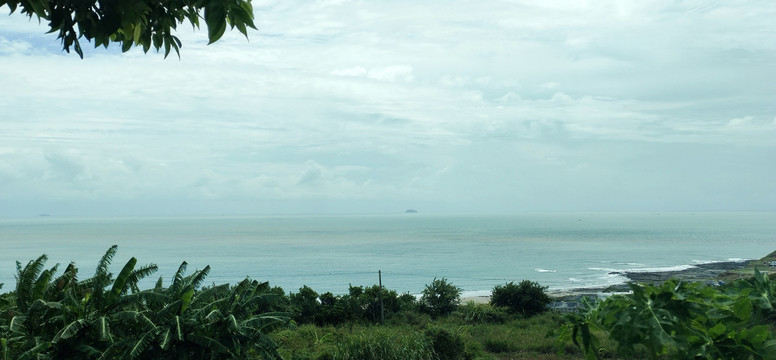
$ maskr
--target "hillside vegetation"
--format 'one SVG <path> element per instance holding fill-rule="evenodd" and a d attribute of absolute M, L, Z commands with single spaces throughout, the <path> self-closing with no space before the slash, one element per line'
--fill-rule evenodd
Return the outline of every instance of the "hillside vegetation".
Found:
<path fill-rule="evenodd" d="M 674 359 L 776 359 L 776 341 L 774 337 L 776 281 L 754 269 L 753 276 L 715 287 L 672 279 L 659 285 L 630 285 L 630 293 L 609 296 L 604 300 L 586 299 L 579 311 L 562 315 L 546 310 L 551 299 L 540 284 L 529 281 L 494 286 L 490 304 L 462 303 L 460 299 L 461 290 L 444 278 L 431 280 L 419 297 L 375 286 L 351 286 L 347 294 L 318 293 L 307 285 L 292 293 L 248 278 L 238 283 L 202 287 L 210 267 L 187 274 L 184 261 L 165 287 L 161 277 L 151 289 L 138 289 L 138 282 L 156 272 L 156 265 L 139 266 L 132 257 L 115 277 L 108 269 L 117 249 L 114 245 L 100 260 L 94 274 L 81 280 L 76 264 L 70 264 L 59 274 L 59 265 L 46 269 L 46 254 L 23 265 L 17 262 L 16 287 L 0 297 L 0 359 L 152 359 L 167 358 L 208 359 L 582 359 L 621 358 Z"/>

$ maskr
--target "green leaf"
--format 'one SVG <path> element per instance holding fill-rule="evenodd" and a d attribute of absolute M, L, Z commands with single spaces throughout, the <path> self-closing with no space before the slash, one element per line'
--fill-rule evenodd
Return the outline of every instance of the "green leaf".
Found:
<path fill-rule="evenodd" d="M 212 350 L 217 353 L 224 353 L 228 352 L 228 348 L 216 340 L 209 337 L 196 334 L 191 334 L 186 338 L 189 340 L 204 347 Z"/>
<path fill-rule="evenodd" d="M 114 282 L 113 286 L 108 296 L 107 302 L 106 306 L 111 306 L 118 300 L 119 296 L 126 292 L 127 286 L 127 281 L 130 277 L 134 268 L 137 262 L 136 258 L 132 257 L 125 265 Z"/>
<path fill-rule="evenodd" d="M 134 25 L 132 41 L 136 44 L 140 44 L 141 42 L 142 28 L 140 25 L 136 24 L 137 25 Z"/>
<path fill-rule="evenodd" d="M 153 333 L 149 331 L 144 334 L 133 346 L 130 351 L 130 358 L 138 358 L 146 350 L 152 339 Z"/>
<path fill-rule="evenodd" d="M 112 337 L 110 333 L 110 329 L 108 321 L 103 315 L 97 319 L 97 328 L 99 335 L 100 341 L 108 341 L 112 342 L 113 341 Z"/>
<path fill-rule="evenodd" d="M 79 319 L 72 322 L 67 325 L 63 328 L 57 333 L 52 341 L 54 343 L 58 342 L 61 339 L 68 339 L 76 335 L 87 325 L 87 321 L 83 319 Z"/>
<path fill-rule="evenodd" d="M 213 43 L 220 39 L 226 30 L 226 11 L 222 4 L 215 1 L 207 2 L 204 13 L 204 17 L 208 28 L 208 35 L 209 41 L 208 45 Z"/>
<path fill-rule="evenodd" d="M 23 353 L 19 356 L 18 360 L 25 360 L 29 359 L 38 358 L 38 354 L 48 349 L 51 345 L 51 343 L 47 342 L 43 342 L 39 344 Z"/>
<path fill-rule="evenodd" d="M 748 297 L 744 296 L 740 296 L 732 305 L 732 310 L 735 316 L 743 321 L 749 321 L 752 315 L 753 311 L 753 306 L 751 301 Z"/>
<path fill-rule="evenodd" d="M 181 296 L 181 300 L 182 300 L 181 306 L 179 314 L 183 314 L 186 309 L 188 308 L 192 298 L 194 294 L 194 290 L 192 286 L 190 285 L 189 285 Z"/>
<path fill-rule="evenodd" d="M 710 337 L 715 338 L 717 338 L 724 334 L 727 329 L 727 328 L 724 324 L 720 322 L 710 329 L 709 332 Z"/>
<path fill-rule="evenodd" d="M 163 332 L 161 333 L 159 341 L 159 345 L 161 349 L 166 350 L 167 350 L 170 344 L 172 339 L 171 330 L 172 329 L 168 328 Z"/>

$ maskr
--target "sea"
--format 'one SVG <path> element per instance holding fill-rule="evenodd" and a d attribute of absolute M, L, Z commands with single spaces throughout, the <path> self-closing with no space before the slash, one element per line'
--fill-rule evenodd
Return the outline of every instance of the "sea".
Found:
<path fill-rule="evenodd" d="M 462 289 L 464 296 L 488 295 L 495 285 L 530 280 L 554 290 L 606 286 L 625 282 L 624 271 L 651 271 L 684 269 L 702 263 L 758 259 L 776 250 L 776 213 L 557 213 L 490 215 L 434 215 L 419 213 L 403 213 L 392 215 L 317 215 L 85 218 L 44 217 L 0 219 L 0 282 L 5 284 L 0 292 L 13 291 L 18 260 L 22 266 L 45 253 L 48 257 L 47 268 L 59 264 L 59 274 L 70 261 L 78 266 L 80 279 L 92 276 L 100 258 L 111 245 L 118 244 L 118 252 L 112 262 L 112 271 L 117 274 L 131 257 L 137 258 L 139 264 L 156 264 L 160 270 L 141 283 L 141 287 L 151 287 L 160 276 L 166 286 L 181 263 L 186 260 L 189 272 L 208 266 L 212 267 L 205 284 L 237 283 L 247 277 L 281 287 L 287 292 L 296 292 L 305 284 L 320 293 L 346 294 L 350 286 L 371 286 L 381 281 L 386 288 L 402 293 L 418 294 L 435 279 L 443 278 Z"/>

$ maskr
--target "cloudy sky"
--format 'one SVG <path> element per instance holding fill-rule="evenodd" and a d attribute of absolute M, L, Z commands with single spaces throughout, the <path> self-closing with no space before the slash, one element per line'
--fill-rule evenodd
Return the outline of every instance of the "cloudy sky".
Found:
<path fill-rule="evenodd" d="M 181 26 L 177 35 L 184 41 L 180 58 L 135 49 L 122 55 L 118 46 L 86 50 L 85 60 L 64 52 L 46 26 L 0 6 L 0 174 L 0 216 L 36 216 L 40 214 L 88 216 L 287 213 L 399 213 L 410 207 L 423 212 L 623 211 L 776 211 L 776 20 L 776 2 L 771 0 L 729 1 L 603 1 L 254 1 L 257 30 L 247 40 L 234 30 L 214 45 L 206 45 L 206 31 Z"/>

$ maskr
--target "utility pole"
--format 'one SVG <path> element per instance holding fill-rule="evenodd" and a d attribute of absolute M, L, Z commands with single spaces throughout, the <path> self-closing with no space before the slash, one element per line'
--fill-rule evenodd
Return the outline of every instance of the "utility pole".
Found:
<path fill-rule="evenodd" d="M 381 270 L 378 270 L 379 285 L 380 293 L 380 299 L 381 319 L 381 324 L 384 325 L 384 309 L 383 292 L 382 279 L 381 274 Z"/>

